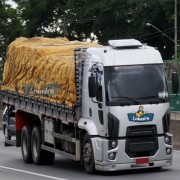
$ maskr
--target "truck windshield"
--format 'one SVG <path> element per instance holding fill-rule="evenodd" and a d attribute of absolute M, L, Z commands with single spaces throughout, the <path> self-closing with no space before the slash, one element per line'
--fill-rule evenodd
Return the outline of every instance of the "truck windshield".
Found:
<path fill-rule="evenodd" d="M 147 65 L 142 65 L 120 66 L 112 66 L 104 67 L 105 71 L 106 101 L 107 105 L 125 105 L 145 103 L 155 103 L 166 102 L 168 101 L 167 94 L 167 86 L 164 73 L 163 66 L 162 64 L 151 64 Z"/>

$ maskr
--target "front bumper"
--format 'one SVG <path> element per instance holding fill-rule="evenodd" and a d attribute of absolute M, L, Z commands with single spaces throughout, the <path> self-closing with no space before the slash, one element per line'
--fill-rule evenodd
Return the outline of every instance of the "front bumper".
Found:
<path fill-rule="evenodd" d="M 140 165 L 138 165 L 134 163 L 120 164 L 105 165 L 101 164 L 103 165 L 95 165 L 95 169 L 99 171 L 116 171 L 121 170 L 136 169 L 149 168 L 156 167 L 171 166 L 172 164 L 172 160 L 163 160 L 161 161 L 155 161 L 153 162 L 153 166 L 148 164 Z"/>
<path fill-rule="evenodd" d="M 126 146 L 126 140 L 124 139 L 120 139 L 118 140 L 118 144 L 116 148 L 109 150 L 109 140 L 105 138 L 95 137 L 97 138 L 92 138 L 93 150 L 94 154 L 95 166 L 96 170 L 103 171 L 113 171 L 129 169 L 149 168 L 156 167 L 171 166 L 172 164 L 172 153 L 169 155 L 167 155 L 166 150 L 168 148 L 172 149 L 172 145 L 165 144 L 164 137 L 165 136 L 162 136 L 158 137 L 158 149 L 156 153 L 152 156 L 148 156 L 149 160 L 149 163 L 141 164 L 136 164 L 136 159 L 140 157 L 132 158 L 131 158 L 126 154 L 125 150 Z M 115 153 L 116 155 L 114 160 L 110 160 L 109 157 L 109 153 Z"/>

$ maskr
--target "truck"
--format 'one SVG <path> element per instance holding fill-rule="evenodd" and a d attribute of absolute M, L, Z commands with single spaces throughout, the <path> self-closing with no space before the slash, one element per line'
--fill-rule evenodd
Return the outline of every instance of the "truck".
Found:
<path fill-rule="evenodd" d="M 122 40 L 109 40 L 109 46 L 91 47 L 78 47 L 73 50 L 74 75 L 74 80 L 77 100 L 75 104 L 70 105 L 63 103 L 59 103 L 37 97 L 19 93 L 17 89 L 13 91 L 8 90 L 8 88 L 1 88 L 2 101 L 5 106 L 5 118 L 3 126 L 5 137 L 5 145 L 13 145 L 17 147 L 21 147 L 22 158 L 25 163 L 34 163 L 35 165 L 46 164 L 50 164 L 54 162 L 55 154 L 61 155 L 76 161 L 81 162 L 87 173 L 93 173 L 96 171 L 113 171 L 146 168 L 159 168 L 172 165 L 172 155 L 173 151 L 172 136 L 169 131 L 170 127 L 170 116 L 168 90 L 166 76 L 164 70 L 162 57 L 157 49 L 143 44 L 139 41 L 134 39 L 124 39 Z M 178 72 L 174 69 L 172 73 L 172 92 L 177 95 L 179 85 Z M 9 123 L 14 119 L 15 117 L 15 123 Z"/>

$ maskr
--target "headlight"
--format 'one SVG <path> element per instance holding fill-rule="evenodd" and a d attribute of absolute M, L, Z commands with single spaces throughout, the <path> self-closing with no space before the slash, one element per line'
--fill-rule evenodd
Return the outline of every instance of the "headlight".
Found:
<path fill-rule="evenodd" d="M 166 148 L 166 153 L 168 156 L 172 154 L 172 149 L 170 148 Z"/>
<path fill-rule="evenodd" d="M 108 156 L 109 160 L 115 160 L 116 154 L 115 152 L 112 152 L 111 154 L 110 152 Z"/>
<path fill-rule="evenodd" d="M 109 150 L 114 149 L 117 147 L 118 143 L 118 141 L 116 140 L 109 140 Z"/>
<path fill-rule="evenodd" d="M 164 138 L 165 143 L 169 145 L 173 144 L 172 143 L 172 139 L 171 136 L 167 136 L 167 134 Z"/>

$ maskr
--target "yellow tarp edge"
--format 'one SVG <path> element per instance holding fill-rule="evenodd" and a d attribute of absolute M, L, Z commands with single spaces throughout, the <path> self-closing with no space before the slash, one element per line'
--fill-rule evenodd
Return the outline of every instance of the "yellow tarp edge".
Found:
<path fill-rule="evenodd" d="M 76 102 L 76 94 L 75 77 L 74 49 L 82 47 L 86 48 L 91 47 L 99 47 L 99 45 L 94 43 L 74 41 L 70 41 L 66 38 L 49 38 L 39 37 L 29 38 L 19 37 L 9 45 L 5 63 L 4 67 L 3 78 L 3 82 L 1 86 L 1 90 L 13 92 L 21 94 L 21 95 L 30 96 L 37 98 L 46 100 L 50 102 L 65 104 L 69 107 L 72 107 Z"/>

